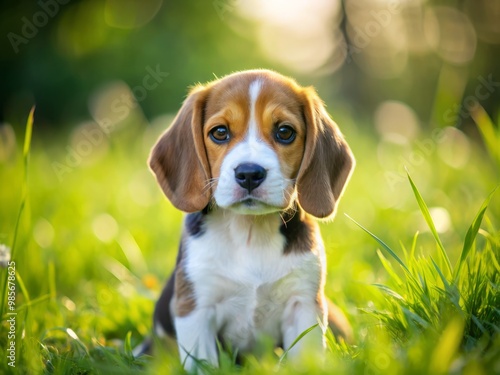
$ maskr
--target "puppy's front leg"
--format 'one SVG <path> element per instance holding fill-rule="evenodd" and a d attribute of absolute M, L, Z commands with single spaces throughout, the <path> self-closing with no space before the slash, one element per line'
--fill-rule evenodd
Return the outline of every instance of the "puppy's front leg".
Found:
<path fill-rule="evenodd" d="M 316 353 L 322 355 L 326 346 L 325 338 L 326 314 L 322 306 L 320 306 L 314 300 L 309 301 L 299 298 L 293 298 L 287 305 L 284 316 L 283 325 L 283 341 L 285 350 L 289 349 L 288 356 L 293 361 L 298 360 L 300 361 L 305 353 L 309 354 Z M 295 340 L 305 331 L 316 324 L 319 325 L 313 329 L 303 337 L 290 349 Z"/>
<path fill-rule="evenodd" d="M 215 319 L 213 308 L 194 309 L 189 315 L 175 318 L 175 325 L 180 355 L 182 363 L 187 371 L 192 372 L 198 368 L 198 362 L 205 360 L 210 364 L 214 366 L 218 366 L 218 359 L 216 342 Z"/>

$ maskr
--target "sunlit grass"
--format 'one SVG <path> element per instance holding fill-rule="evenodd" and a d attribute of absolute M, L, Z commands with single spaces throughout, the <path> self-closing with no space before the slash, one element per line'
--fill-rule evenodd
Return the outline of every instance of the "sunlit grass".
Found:
<path fill-rule="evenodd" d="M 500 213 L 499 194 L 491 193 L 499 181 L 490 173 L 495 162 L 476 147 L 465 169 L 454 170 L 441 161 L 436 153 L 429 155 L 424 167 L 407 166 L 413 179 L 399 184 L 390 193 L 398 203 L 391 207 L 387 192 L 391 188 L 383 177 L 386 169 L 372 156 L 378 142 L 360 133 L 347 134 L 358 161 L 358 166 L 334 222 L 321 225 L 329 259 L 327 294 L 345 310 L 354 327 L 356 344 L 338 343 L 329 335 L 325 362 L 317 362 L 314 356 L 300 365 L 288 364 L 283 353 L 263 348 L 261 357 L 249 357 L 243 366 L 236 366 L 232 352 L 221 355 L 220 369 L 206 369 L 215 373 L 284 373 L 409 374 L 458 372 L 469 373 L 500 373 L 499 220 Z M 12 163 L 5 162 L 0 168 L 0 179 L 10 182 L 2 187 L 0 242 L 12 247 L 17 267 L 17 349 L 15 370 L 0 360 L 0 373 L 92 374 L 183 373 L 175 346 L 159 346 L 154 356 L 133 358 L 132 348 L 149 334 L 154 302 L 175 261 L 182 215 L 166 201 L 147 170 L 146 161 L 149 148 L 160 129 L 129 128 L 111 136 L 107 152 L 74 166 L 60 182 L 50 163 L 65 159 L 66 139 L 48 140 L 38 135 L 35 126 L 29 165 L 26 147 L 19 147 L 19 157 Z M 446 209 L 452 219 L 447 231 L 440 233 L 431 209 L 437 206 Z M 0 346 L 6 347 L 8 326 L 4 307 L 0 332 Z M 23 188 L 28 170 L 30 177 L 26 198 Z M 344 216 L 344 212 L 357 221 L 364 231 Z M 1 269 L 0 278 L 5 281 L 6 270 Z M 20 202 L 24 202 L 24 212 L 19 209 Z M 17 232 L 17 245 L 12 245 Z"/>
<path fill-rule="evenodd" d="M 393 250 L 379 238 L 358 224 L 363 229 L 377 241 L 385 252 L 397 261 L 403 272 L 401 277 L 381 251 L 377 252 L 382 264 L 389 275 L 391 286 L 375 284 L 385 295 L 386 309 L 374 308 L 363 310 L 375 317 L 390 333 L 394 340 L 404 347 L 408 343 L 425 337 L 434 338 L 435 346 L 429 354 L 427 373 L 448 373 L 454 360 L 461 357 L 462 363 L 455 365 L 463 368 L 469 365 L 468 350 L 477 350 L 478 341 L 482 340 L 485 362 L 500 355 L 497 336 L 500 331 L 500 317 L 498 308 L 500 304 L 500 268 L 498 262 L 499 238 L 483 230 L 486 241 L 481 248 L 476 248 L 475 243 L 482 219 L 494 192 L 482 204 L 466 235 L 463 248 L 455 269 L 452 267 L 443 244 L 440 239 L 426 204 L 410 176 L 408 177 L 417 201 L 438 247 L 435 260 L 431 254 L 416 254 L 418 232 L 408 252 L 403 245 L 404 261 Z"/>

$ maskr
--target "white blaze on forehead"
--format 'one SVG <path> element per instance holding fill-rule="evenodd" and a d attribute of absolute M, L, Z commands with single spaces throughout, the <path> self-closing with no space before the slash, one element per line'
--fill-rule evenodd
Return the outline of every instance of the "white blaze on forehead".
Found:
<path fill-rule="evenodd" d="M 256 119 L 256 103 L 261 90 L 262 83 L 259 79 L 252 82 L 249 87 L 250 107 L 250 117 L 248 127 L 248 133 L 247 138 L 250 142 L 258 139 L 258 127 Z"/>
<path fill-rule="evenodd" d="M 286 196 L 283 192 L 289 187 L 290 182 L 285 179 L 281 171 L 279 158 L 276 152 L 264 139 L 266 135 L 259 131 L 259 125 L 257 121 L 256 103 L 262 90 L 263 83 L 262 79 L 256 79 L 248 86 L 249 108 L 250 114 L 245 135 L 242 141 L 234 146 L 225 157 L 220 169 L 220 174 L 214 196 L 217 205 L 227 208 L 247 198 L 249 192 L 241 187 L 235 179 L 235 168 L 244 163 L 257 164 L 266 170 L 267 174 L 265 179 L 259 187 L 252 192 L 252 196 L 268 206 L 259 208 L 263 212 L 269 212 L 269 207 L 276 207 L 281 208 L 287 205 Z"/>

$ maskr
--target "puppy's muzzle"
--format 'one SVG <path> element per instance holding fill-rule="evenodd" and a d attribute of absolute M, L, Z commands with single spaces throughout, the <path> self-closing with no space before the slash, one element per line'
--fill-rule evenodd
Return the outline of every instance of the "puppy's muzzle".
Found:
<path fill-rule="evenodd" d="M 241 187 L 245 189 L 250 193 L 259 186 L 260 186 L 265 179 L 267 174 L 266 170 L 258 164 L 250 163 L 244 163 L 237 166 L 234 171 L 235 173 L 235 180 Z"/>

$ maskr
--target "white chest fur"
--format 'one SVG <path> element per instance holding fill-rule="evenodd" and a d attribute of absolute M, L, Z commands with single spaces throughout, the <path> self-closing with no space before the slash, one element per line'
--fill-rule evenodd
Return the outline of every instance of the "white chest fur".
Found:
<path fill-rule="evenodd" d="M 204 233 L 199 236 L 186 238 L 185 271 L 193 287 L 197 311 L 207 310 L 213 313 L 212 325 L 217 335 L 221 336 L 243 351 L 250 350 L 261 334 L 273 338 L 277 345 L 283 341 L 283 326 L 292 322 L 285 322 L 295 302 L 304 302 L 313 306 L 321 283 L 324 257 L 321 241 L 316 241 L 319 248 L 285 254 L 286 239 L 279 229 L 283 221 L 279 215 L 272 215 L 253 217 L 233 214 L 221 210 L 210 214 L 206 219 Z"/>

